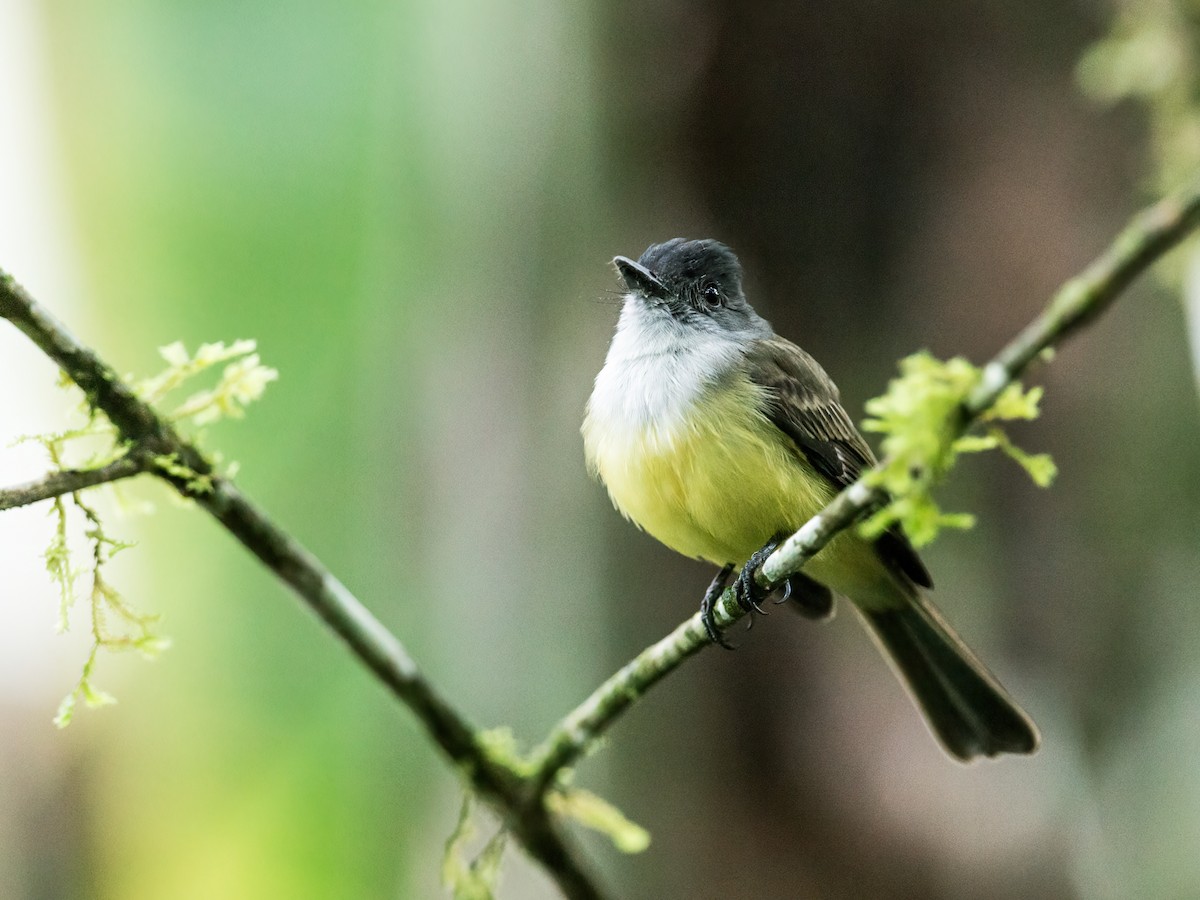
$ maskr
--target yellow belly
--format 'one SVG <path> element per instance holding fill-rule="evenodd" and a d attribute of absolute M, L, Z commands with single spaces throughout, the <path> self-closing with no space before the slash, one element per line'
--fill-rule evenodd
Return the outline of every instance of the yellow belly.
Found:
<path fill-rule="evenodd" d="M 615 506 L 628 518 L 669 547 L 685 555 L 719 564 L 741 564 L 776 534 L 794 532 L 834 497 L 833 487 L 810 467 L 788 438 L 758 411 L 764 401 L 759 387 L 744 379 L 700 400 L 670 429 L 651 424 L 627 431 L 591 422 L 584 430 L 591 464 L 607 487 Z M 867 543 L 845 531 L 804 567 L 807 574 L 865 605 L 893 604 L 898 586 Z"/>

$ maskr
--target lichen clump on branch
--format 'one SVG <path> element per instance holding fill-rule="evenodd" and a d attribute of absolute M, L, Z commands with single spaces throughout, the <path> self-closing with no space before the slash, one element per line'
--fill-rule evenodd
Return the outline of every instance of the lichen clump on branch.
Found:
<path fill-rule="evenodd" d="M 116 553 L 132 545 L 108 536 L 100 514 L 77 491 L 53 499 L 50 513 L 56 525 L 44 557 L 46 568 L 59 591 L 58 631 L 66 632 L 77 600 L 76 585 L 85 572 L 89 579 L 87 612 L 92 645 L 78 682 L 60 705 L 54 721 L 60 728 L 69 724 L 80 701 L 92 708 L 115 702 L 113 697 L 96 686 L 92 676 L 100 650 L 134 650 L 152 659 L 168 646 L 170 641 L 158 632 L 159 616 L 139 612 L 127 602 L 106 577 L 106 566 Z M 156 406 L 164 403 L 176 390 L 219 365 L 225 364 L 215 385 L 192 393 L 162 416 L 175 425 L 202 428 L 223 418 L 242 418 L 245 406 L 260 397 L 268 384 L 279 376 L 276 370 L 262 364 L 253 340 L 240 340 L 227 345 L 222 342 L 204 344 L 191 356 L 180 341 L 159 349 L 168 367 L 152 377 L 130 382 L 139 399 Z M 84 471 L 102 468 L 128 455 L 133 449 L 103 413 L 90 406 L 80 390 L 64 374 L 59 385 L 76 395 L 75 410 L 86 419 L 78 427 L 61 432 L 23 437 L 44 446 L 54 471 Z M 153 464 L 175 476 L 189 480 L 189 488 L 200 491 L 211 488 L 210 477 L 189 471 L 172 457 L 156 457 Z M 69 547 L 71 507 L 84 519 L 83 534 L 90 548 L 86 564 L 74 563 Z"/>
<path fill-rule="evenodd" d="M 863 423 L 864 430 L 882 434 L 881 450 L 884 461 L 882 471 L 870 477 L 873 483 L 897 499 L 868 518 L 861 527 L 867 537 L 876 537 L 898 523 L 917 547 L 931 543 L 942 527 L 971 528 L 976 520 L 970 513 L 944 512 L 931 494 L 962 454 L 998 449 L 1020 464 L 1038 486 L 1049 486 L 1057 470 L 1049 454 L 1029 454 L 1014 445 L 1000 423 L 1038 418 L 1041 387 L 1025 388 L 1017 381 L 1009 385 L 979 420 L 986 428 L 984 433 L 959 436 L 966 399 L 982 380 L 982 370 L 959 356 L 943 362 L 923 351 L 900 361 L 900 376 L 890 381 L 887 393 L 866 403 L 869 418 Z"/>

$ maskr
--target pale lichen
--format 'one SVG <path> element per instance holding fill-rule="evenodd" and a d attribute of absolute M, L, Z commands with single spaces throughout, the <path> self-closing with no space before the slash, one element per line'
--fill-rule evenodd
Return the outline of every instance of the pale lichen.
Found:
<path fill-rule="evenodd" d="M 467 845 L 476 836 L 476 828 L 472 819 L 472 794 L 464 791 L 464 797 L 456 827 L 446 842 L 441 871 L 443 886 L 454 895 L 455 900 L 492 900 L 507 839 L 507 832 L 500 828 L 473 859 L 467 859 Z"/>
<path fill-rule="evenodd" d="M 60 632 L 68 631 L 78 583 L 85 572 L 89 573 L 88 618 L 92 644 L 78 683 L 63 700 L 54 721 L 62 728 L 70 722 L 80 701 L 91 708 L 115 702 L 113 697 L 96 686 L 92 677 L 101 651 L 134 650 L 151 659 L 170 644 L 158 631 L 159 616 L 141 613 L 128 603 L 106 575 L 108 563 L 114 555 L 131 545 L 107 535 L 100 514 L 76 492 L 52 499 L 53 535 L 43 556 L 47 570 L 59 593 L 59 608 L 56 625 Z M 215 386 L 194 392 L 163 417 L 174 424 L 202 427 L 226 417 L 241 418 L 247 404 L 258 398 L 279 373 L 261 363 L 254 341 L 240 340 L 227 345 L 221 342 L 202 345 L 192 356 L 180 341 L 159 349 L 168 368 L 143 380 L 127 379 L 135 395 L 151 404 L 163 404 L 171 393 L 216 366 L 224 366 Z M 48 434 L 23 437 L 20 441 L 35 441 L 45 448 L 53 471 L 98 469 L 123 457 L 132 449 L 106 415 L 91 406 L 83 392 L 63 373 L 58 384 L 73 394 L 75 411 L 83 421 L 76 427 Z M 194 471 L 172 454 L 154 456 L 153 465 L 181 482 L 194 495 L 212 490 L 212 476 Z M 88 566 L 77 565 L 71 557 L 69 512 L 72 506 L 84 518 L 83 535 L 91 549 Z"/>
<path fill-rule="evenodd" d="M 649 847 L 651 836 L 645 828 L 631 821 L 615 806 L 592 792 L 577 788 L 566 787 L 553 790 L 546 795 L 545 801 L 548 809 L 556 814 L 573 820 L 584 826 L 607 836 L 619 851 L 629 854 L 641 853 Z"/>

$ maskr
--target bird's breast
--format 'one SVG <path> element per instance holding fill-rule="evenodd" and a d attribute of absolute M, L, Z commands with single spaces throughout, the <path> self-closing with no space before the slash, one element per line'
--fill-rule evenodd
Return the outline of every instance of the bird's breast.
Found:
<path fill-rule="evenodd" d="M 734 365 L 716 376 L 692 380 L 671 360 L 631 360 L 617 366 L 607 365 L 598 378 L 583 427 L 589 465 L 604 482 L 617 509 L 667 546 L 688 556 L 722 563 L 743 561 L 776 532 L 819 508 L 827 498 L 814 479 L 803 478 L 794 452 L 764 414 L 767 394 Z"/>

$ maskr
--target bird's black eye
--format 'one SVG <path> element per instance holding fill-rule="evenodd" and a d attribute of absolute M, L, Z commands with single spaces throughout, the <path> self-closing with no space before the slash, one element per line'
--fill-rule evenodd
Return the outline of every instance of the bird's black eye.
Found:
<path fill-rule="evenodd" d="M 715 308 L 720 306 L 722 302 L 722 297 L 719 287 L 714 283 L 710 282 L 705 284 L 701 291 L 701 296 L 707 306 L 711 308 Z"/>

